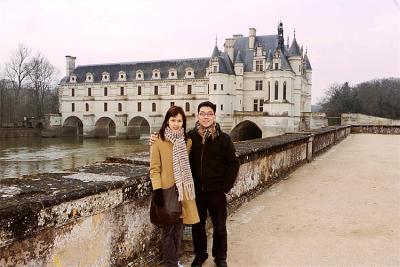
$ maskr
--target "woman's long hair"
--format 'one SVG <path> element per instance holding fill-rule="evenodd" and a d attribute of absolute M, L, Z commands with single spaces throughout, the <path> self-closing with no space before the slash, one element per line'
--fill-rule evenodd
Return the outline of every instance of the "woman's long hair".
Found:
<path fill-rule="evenodd" d="M 171 106 L 168 110 L 166 114 L 163 122 L 161 127 L 159 131 L 159 135 L 164 142 L 165 138 L 165 130 L 168 125 L 169 118 L 177 116 L 179 114 L 181 114 L 183 122 L 182 129 L 183 127 L 184 132 L 185 140 L 187 140 L 186 127 L 186 117 L 184 112 L 182 108 L 178 106 Z"/>

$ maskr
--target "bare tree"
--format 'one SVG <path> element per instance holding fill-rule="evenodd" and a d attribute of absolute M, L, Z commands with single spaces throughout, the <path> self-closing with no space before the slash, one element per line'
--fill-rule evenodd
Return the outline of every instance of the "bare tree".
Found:
<path fill-rule="evenodd" d="M 47 59 L 47 58 L 39 53 L 29 62 L 28 67 L 29 71 L 28 75 L 29 75 L 28 81 L 30 87 L 33 91 L 34 98 L 36 106 L 36 116 L 38 119 L 44 117 L 45 107 L 45 99 L 49 96 L 52 89 L 56 83 L 56 71 L 54 67 Z"/>
<path fill-rule="evenodd" d="M 13 53 L 9 62 L 5 64 L 5 75 L 6 79 L 10 81 L 12 86 L 12 89 L 14 93 L 14 105 L 13 107 L 14 123 L 17 123 L 21 121 L 20 111 L 19 108 L 21 92 L 25 84 L 27 78 L 29 74 L 29 68 L 28 59 L 31 52 L 29 48 L 23 44 L 19 44 L 17 49 Z"/>

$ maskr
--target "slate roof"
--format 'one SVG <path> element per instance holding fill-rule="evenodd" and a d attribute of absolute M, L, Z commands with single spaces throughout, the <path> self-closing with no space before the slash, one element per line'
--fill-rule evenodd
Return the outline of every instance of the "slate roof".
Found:
<path fill-rule="evenodd" d="M 293 56 L 301 56 L 301 54 L 299 46 L 296 40 L 296 38 L 294 38 L 290 47 L 288 56 L 290 57 Z"/>
<path fill-rule="evenodd" d="M 285 55 L 285 51 L 279 50 L 280 52 L 280 70 L 288 70 L 293 71 L 289 62 L 288 61 L 287 57 Z M 268 67 L 269 70 L 273 70 L 274 68 L 272 59 Z"/>
<path fill-rule="evenodd" d="M 307 53 L 305 53 L 304 58 L 306 69 L 307 70 L 312 70 L 312 69 L 309 59 L 307 55 Z"/>
<path fill-rule="evenodd" d="M 237 54 L 236 55 L 234 64 L 235 62 L 235 64 L 238 63 L 243 63 L 243 61 L 240 54 L 240 52 L 239 50 Z"/>
<path fill-rule="evenodd" d="M 141 69 L 144 73 L 144 80 L 151 80 L 153 70 L 156 69 L 160 70 L 160 79 L 167 79 L 169 72 L 168 72 L 170 68 L 175 68 L 177 72 L 177 79 L 183 79 L 185 75 L 185 69 L 189 67 L 193 69 L 195 77 L 198 79 L 205 78 L 206 74 L 206 69 L 209 65 L 210 57 L 205 57 L 203 58 L 175 59 L 156 61 L 138 62 L 120 63 L 110 64 L 88 65 L 77 66 L 73 72 L 77 77 L 77 82 L 85 82 L 86 78 L 86 73 L 91 72 L 94 77 L 94 82 L 100 82 L 102 79 L 102 73 L 107 71 L 110 75 L 110 81 L 117 81 L 119 76 L 118 77 L 120 71 L 124 71 L 126 74 L 126 81 L 134 81 L 136 78 L 136 71 Z M 63 78 L 60 83 L 69 83 L 69 79 Z"/>

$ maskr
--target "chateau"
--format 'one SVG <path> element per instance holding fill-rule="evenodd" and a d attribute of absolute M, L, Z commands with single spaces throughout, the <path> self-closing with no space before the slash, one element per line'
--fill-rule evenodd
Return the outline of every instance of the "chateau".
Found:
<path fill-rule="evenodd" d="M 223 52 L 219 50 L 216 43 L 210 57 L 109 64 L 75 66 L 76 57 L 66 56 L 66 75 L 59 84 L 60 104 L 60 126 L 73 132 L 87 137 L 102 136 L 114 136 L 122 138 L 137 138 L 159 128 L 166 110 L 172 105 L 179 105 L 185 110 L 188 120 L 188 130 L 194 125 L 197 105 L 201 102 L 209 100 L 217 105 L 217 120 L 225 131 L 232 134 L 238 140 L 275 135 L 310 128 L 312 69 L 307 53 L 298 43 L 295 35 L 291 45 L 284 42 L 283 25 L 279 23 L 276 35 L 257 35 L 254 28 L 249 28 L 249 37 L 237 34 L 225 39 Z"/>

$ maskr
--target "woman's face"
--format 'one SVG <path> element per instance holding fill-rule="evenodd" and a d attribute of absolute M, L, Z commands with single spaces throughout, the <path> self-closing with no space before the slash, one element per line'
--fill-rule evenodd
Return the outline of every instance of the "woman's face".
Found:
<path fill-rule="evenodd" d="M 183 125 L 183 119 L 181 114 L 178 114 L 174 117 L 170 117 L 168 120 L 168 125 L 170 129 L 176 132 L 180 131 Z"/>

